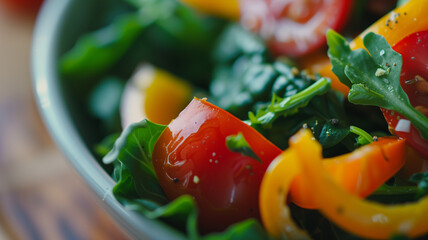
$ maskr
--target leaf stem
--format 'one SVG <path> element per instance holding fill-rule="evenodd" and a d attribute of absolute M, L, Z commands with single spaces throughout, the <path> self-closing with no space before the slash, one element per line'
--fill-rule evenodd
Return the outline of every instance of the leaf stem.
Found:
<path fill-rule="evenodd" d="M 357 135 L 365 140 L 365 142 L 369 143 L 373 142 L 373 137 L 368 133 L 362 129 L 355 126 L 350 126 L 350 132 L 351 132 Z M 362 145 L 364 145 L 363 143 Z"/>
<path fill-rule="evenodd" d="M 274 98 L 272 102 L 266 109 L 257 113 L 256 117 L 251 111 L 249 117 L 251 124 L 261 124 L 267 126 L 271 125 L 274 120 L 278 117 L 282 115 L 288 115 L 297 112 L 298 109 L 307 105 L 312 98 L 318 95 L 321 95 L 327 92 L 330 88 L 331 80 L 327 78 L 321 78 L 305 89 L 292 96 L 282 99 L 278 97 L 281 100 L 277 102 Z"/>

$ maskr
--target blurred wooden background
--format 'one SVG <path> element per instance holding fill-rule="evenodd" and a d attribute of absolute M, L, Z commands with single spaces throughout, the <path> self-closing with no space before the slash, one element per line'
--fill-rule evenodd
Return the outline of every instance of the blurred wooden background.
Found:
<path fill-rule="evenodd" d="M 102 207 L 101 203 L 67 161 L 49 137 L 38 114 L 33 97 L 30 70 L 30 58 L 31 40 L 35 17 L 27 15 L 14 13 L 5 7 L 0 0 L 0 239 L 126 239 L 126 236 L 107 214 Z"/>

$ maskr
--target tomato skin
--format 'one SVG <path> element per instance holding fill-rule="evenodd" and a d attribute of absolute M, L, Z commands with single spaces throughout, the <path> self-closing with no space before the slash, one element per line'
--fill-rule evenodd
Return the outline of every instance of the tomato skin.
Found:
<path fill-rule="evenodd" d="M 164 131 L 155 145 L 152 158 L 155 170 L 161 185 L 169 199 L 172 200 L 183 194 L 188 194 L 194 197 L 199 209 L 199 225 L 202 232 L 221 231 L 231 224 L 250 217 L 259 218 L 258 201 L 259 188 L 264 172 L 274 158 L 281 153 L 280 149 L 267 140 L 255 130 L 227 112 L 203 100 L 194 99 Z M 253 150 L 262 161 L 261 163 L 254 159 L 229 150 L 225 144 L 226 137 L 241 132 Z"/>
<path fill-rule="evenodd" d="M 241 0 L 241 24 L 248 29 L 257 33 L 266 40 L 271 50 L 278 55 L 285 55 L 291 57 L 299 57 L 307 54 L 325 45 L 326 41 L 326 33 L 328 29 L 341 30 L 350 14 L 353 0 L 296 0 L 286 1 L 262 0 Z"/>
<path fill-rule="evenodd" d="M 4 4 L 12 10 L 19 13 L 28 14 L 36 14 L 38 11 L 43 2 L 43 0 L 0 0 L 0 3 Z"/>
<path fill-rule="evenodd" d="M 428 79 L 428 71 L 426 63 L 428 63 L 428 31 L 423 31 L 421 32 L 413 33 L 404 38 L 393 47 L 393 49 L 402 55 L 403 63 L 400 79 L 400 84 L 408 96 L 412 105 L 421 111 L 424 115 L 428 116 L 428 82 L 424 79 Z M 409 145 L 426 157 L 428 157 L 428 141 L 423 139 L 417 129 L 412 124 L 409 132 L 397 131 L 395 129 L 400 119 L 406 119 L 398 113 L 385 109 L 381 109 L 391 130 L 397 135 L 403 138 L 406 138 Z"/>

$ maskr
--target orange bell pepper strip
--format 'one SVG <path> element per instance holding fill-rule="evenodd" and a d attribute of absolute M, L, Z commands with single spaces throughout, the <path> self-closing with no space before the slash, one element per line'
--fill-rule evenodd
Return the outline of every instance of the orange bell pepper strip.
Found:
<path fill-rule="evenodd" d="M 428 1 L 424 0 L 411 0 L 395 9 L 380 19 L 368 28 L 352 41 L 350 44 L 351 49 L 353 50 L 364 47 L 362 38 L 368 33 L 371 32 L 384 36 L 388 43 L 393 46 L 405 37 L 413 33 L 422 31 L 428 29 L 428 18 L 426 15 L 428 12 Z M 332 88 L 338 90 L 347 96 L 349 91 L 348 87 L 340 82 L 336 76 L 331 70 L 331 64 L 327 64 L 318 72 L 325 77 L 329 77 L 332 81 Z"/>
<path fill-rule="evenodd" d="M 239 1 L 237 0 L 181 0 L 182 3 L 189 5 L 189 6 L 206 13 L 209 14 L 233 20 L 237 20 L 239 18 L 240 14 L 239 5 Z"/>
<path fill-rule="evenodd" d="M 405 155 L 405 140 L 392 137 L 383 137 L 350 153 L 336 157 L 322 160 L 322 164 L 324 168 L 332 177 L 336 183 L 349 192 L 362 198 L 367 196 L 373 192 L 401 169 L 405 162 L 404 153 Z M 307 186 L 307 180 L 300 173 L 293 181 L 290 194 L 290 200 L 299 206 L 312 209 L 317 207 L 312 196 L 311 190 Z"/>
<path fill-rule="evenodd" d="M 307 206 L 320 207 L 319 203 L 316 199 L 319 195 L 328 196 L 323 193 L 314 194 L 312 182 L 310 182 L 311 175 L 306 174 L 301 167 L 301 159 L 297 154 L 297 150 L 302 149 L 318 161 L 319 170 L 328 173 L 337 186 L 350 192 L 354 195 L 362 195 L 366 196 L 375 190 L 382 184 L 397 172 L 404 163 L 405 140 L 394 138 L 380 138 L 377 142 L 373 142 L 357 150 L 352 153 L 321 161 L 321 148 L 320 144 L 313 140 L 313 136 L 309 130 L 301 130 L 297 135 L 291 138 L 290 147 L 277 157 L 271 164 L 267 170 L 262 181 L 261 185 L 259 198 L 260 212 L 263 223 L 267 230 L 273 237 L 278 238 L 284 237 L 292 239 L 304 239 L 308 236 L 304 231 L 298 228 L 291 219 L 288 207 L 286 205 L 288 194 L 298 204 Z M 303 142 L 295 142 L 304 133 L 311 137 L 311 143 Z M 287 193 L 291 190 L 291 194 Z"/>
<path fill-rule="evenodd" d="M 300 132 L 290 140 L 290 145 L 294 150 L 300 165 L 303 176 L 308 179 L 308 183 L 311 188 L 312 195 L 321 212 L 328 218 L 344 229 L 358 236 L 373 239 L 386 239 L 395 234 L 402 234 L 411 237 L 417 237 L 422 235 L 428 233 L 428 225 L 425 218 L 428 214 L 428 196 L 417 202 L 398 205 L 385 205 L 361 199 L 349 193 L 336 183 L 323 168 L 321 162 L 322 157 L 320 144 L 313 140 L 313 136 L 308 130 L 300 131 Z M 311 151 L 306 150 L 310 147 Z"/>

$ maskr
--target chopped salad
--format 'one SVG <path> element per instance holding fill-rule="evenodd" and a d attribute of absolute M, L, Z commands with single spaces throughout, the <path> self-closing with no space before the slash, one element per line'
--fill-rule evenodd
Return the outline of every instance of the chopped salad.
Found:
<path fill-rule="evenodd" d="M 92 148 L 106 170 L 116 182 L 113 193 L 119 202 L 141 215 L 167 223 L 190 239 L 397 239 L 424 238 L 428 236 L 428 225 L 425 220 L 428 210 L 428 32 L 428 2 L 424 0 L 395 1 L 391 0 L 282 0 L 118 0 L 106 2 L 105 11 L 97 15 L 92 29 L 77 39 L 73 47 L 61 56 L 60 71 L 75 97 L 88 108 L 83 109 L 98 126 L 93 137 L 98 143 Z"/>

